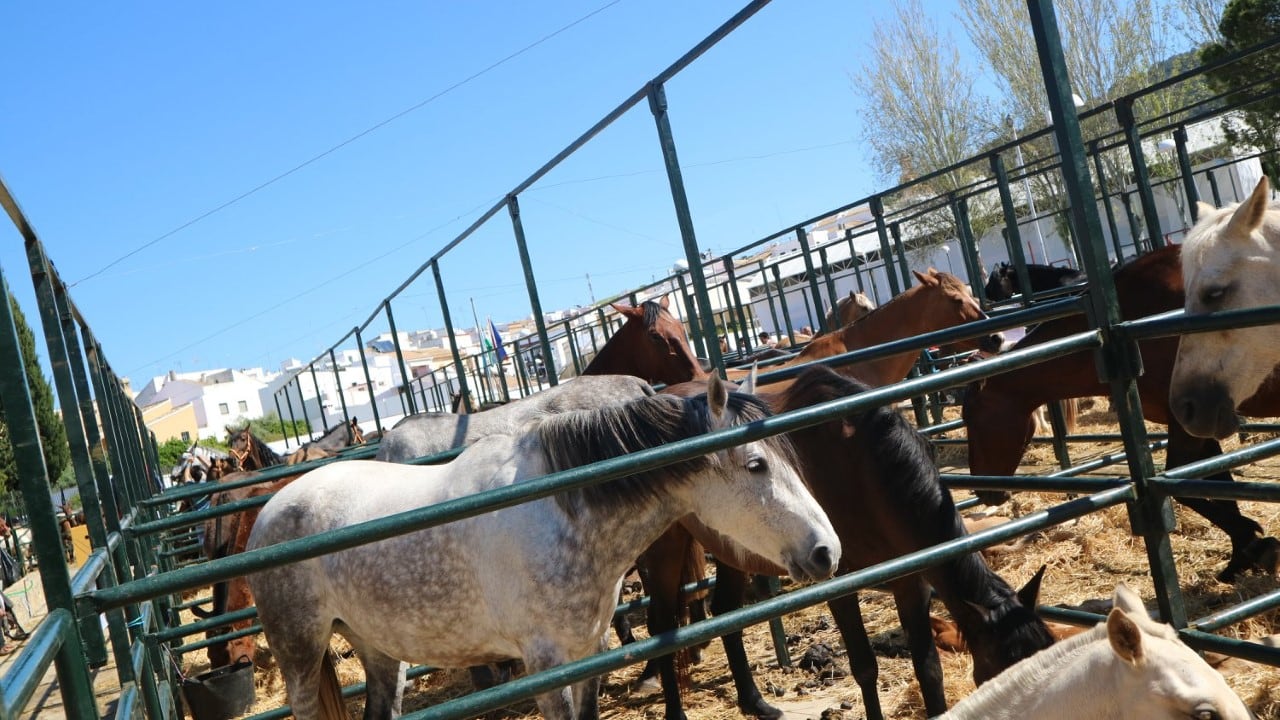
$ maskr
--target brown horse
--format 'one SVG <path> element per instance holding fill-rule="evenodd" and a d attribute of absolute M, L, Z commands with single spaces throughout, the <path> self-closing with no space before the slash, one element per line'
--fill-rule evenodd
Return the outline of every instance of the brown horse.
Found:
<path fill-rule="evenodd" d="M 632 375 L 653 383 L 674 384 L 708 377 L 700 361 L 689 347 L 684 325 L 668 311 L 669 301 L 665 295 L 658 301 L 645 301 L 639 306 L 612 304 L 613 308 L 627 319 L 580 374 L 585 375 L 606 375 L 611 374 Z"/>
<path fill-rule="evenodd" d="M 285 458 L 276 453 L 252 433 L 251 425 L 247 423 L 244 428 L 237 430 L 227 426 L 229 452 L 234 470 L 243 471 L 259 470 L 268 467 L 284 463 Z"/>
<path fill-rule="evenodd" d="M 863 293 L 850 290 L 848 294 L 837 302 L 836 306 L 829 311 L 825 319 L 828 332 L 834 332 L 864 317 L 877 308 L 875 303 Z"/>
<path fill-rule="evenodd" d="M 790 434 L 800 458 L 805 481 L 830 518 L 844 548 L 838 574 L 848 573 L 967 534 L 948 491 L 942 486 L 930 444 L 898 413 L 889 407 L 876 407 Z M 974 680 L 980 684 L 1020 660 L 1051 644 L 1054 638 L 1034 612 L 1041 576 L 1039 572 L 1017 593 L 987 566 L 980 553 L 976 552 L 887 584 L 898 607 L 929 717 L 946 711 L 941 670 L 928 613 L 931 586 L 948 608 L 966 638 L 974 660 Z M 862 691 L 868 718 L 881 718 L 876 686 L 878 668 L 861 616 L 857 594 L 849 595 L 828 604 L 847 648 L 853 673 Z M 785 412 L 846 397 L 868 390 L 867 386 L 822 366 L 805 370 L 783 394 L 762 395 L 776 412 Z M 718 543 L 715 537 L 689 528 L 719 559 L 711 610 L 717 614 L 742 607 L 746 572 L 781 573 Z M 739 632 L 722 637 L 743 713 L 774 719 L 782 713 L 765 702 L 753 680 Z M 659 597 L 651 590 L 650 635 L 675 627 L 670 596 Z M 684 717 L 672 669 L 663 667 L 667 720 Z M 686 549 L 673 548 L 662 565 L 650 565 L 650 576 L 673 576 Z M 679 395 L 698 391 L 690 383 L 667 389 Z"/>
<path fill-rule="evenodd" d="M 968 432 L 969 469 L 973 475 L 1014 475 L 1032 434 L 1032 411 L 1040 405 L 1056 400 L 1108 394 L 1108 386 L 1099 382 L 1092 352 L 1082 352 L 998 375 L 969 387 L 962 409 Z M 1145 419 L 1170 426 L 1165 467 L 1173 468 L 1222 453 L 1217 440 L 1194 438 L 1174 420 L 1169 405 L 1169 385 L 1179 338 L 1173 337 L 1140 341 L 1144 372 L 1137 379 Z M 1183 307 L 1183 290 L 1179 246 L 1168 246 L 1140 257 L 1113 272 L 1121 314 L 1126 319 L 1135 319 Z M 1187 498 L 1178 500 L 1227 533 L 1232 543 L 1231 559 L 1218 578 L 1226 583 L 1257 564 L 1256 553 L 1264 546 L 1255 544 L 1264 532 L 1258 523 L 1241 515 L 1236 502 Z M 1026 347 L 1088 330 L 1084 316 L 1076 316 L 1043 323 L 1027 334 L 1014 348 Z M 1280 415 L 1280 386 L 1274 378 L 1240 407 L 1243 414 L 1254 416 Z M 978 493 L 988 504 L 998 504 L 1008 497 L 1003 493 Z M 1226 470 L 1207 479 L 1232 481 L 1232 474 Z"/>
<path fill-rule="evenodd" d="M 775 370 L 834 356 L 883 343 L 936 331 L 987 318 L 966 284 L 954 276 L 931 268 L 928 273 L 914 272 L 919 284 L 908 289 L 857 321 L 836 332 L 815 337 L 794 360 L 769 368 Z M 919 356 L 919 351 L 908 351 L 893 356 L 846 365 L 837 369 L 840 373 L 877 387 L 899 381 L 906 377 Z M 998 351 L 1003 339 L 998 333 L 956 343 L 958 350 L 981 350 L 993 353 Z M 767 385 L 769 392 L 782 392 L 792 381 L 783 381 Z M 748 370 L 730 371 L 729 379 L 740 381 L 745 378 Z"/>

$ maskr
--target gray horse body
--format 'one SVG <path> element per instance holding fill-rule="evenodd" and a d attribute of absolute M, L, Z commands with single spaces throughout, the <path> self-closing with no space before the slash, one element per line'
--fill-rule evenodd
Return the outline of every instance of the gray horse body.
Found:
<path fill-rule="evenodd" d="M 653 394 L 652 388 L 643 380 L 633 376 L 603 375 L 599 376 L 583 376 L 533 395 L 481 413 L 458 415 L 446 413 L 427 413 L 409 416 L 398 422 L 382 439 L 375 460 L 400 463 L 471 444 L 481 438 L 495 434 L 512 433 L 529 421 L 543 415 L 622 403 Z"/>

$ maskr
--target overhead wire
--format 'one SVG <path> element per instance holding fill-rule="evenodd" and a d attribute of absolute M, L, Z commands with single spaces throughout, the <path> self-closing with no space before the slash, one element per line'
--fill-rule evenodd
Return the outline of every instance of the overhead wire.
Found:
<path fill-rule="evenodd" d="M 612 0 L 605 4 L 463 79 L 458 81 L 427 98 L 377 123 L 312 157 L 168 231 L 116 258 L 105 265 L 71 283 L 68 287 L 72 288 L 98 276 L 113 267 L 147 249 L 267 188 L 368 135 L 456 90 L 617 4 L 623 0 Z"/>

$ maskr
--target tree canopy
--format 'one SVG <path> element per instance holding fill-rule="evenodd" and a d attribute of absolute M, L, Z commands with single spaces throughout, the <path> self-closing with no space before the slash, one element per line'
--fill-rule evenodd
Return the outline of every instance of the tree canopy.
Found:
<path fill-rule="evenodd" d="M 28 386 L 34 408 L 48 474 L 51 483 L 56 481 L 70 464 L 70 452 L 65 429 L 54 407 L 53 392 L 39 365 L 34 334 L 30 328 L 15 298 L 10 295 L 9 300 L 18 334 Z M 4 418 L 4 408 L 0 405 L 0 482 L 6 489 L 16 489 L 18 485 L 18 476 L 7 424 Z"/>
<path fill-rule="evenodd" d="M 1276 37 L 1280 32 L 1280 0 L 1232 0 L 1227 3 L 1218 26 L 1221 39 L 1206 46 L 1200 52 L 1201 61 L 1207 64 Z M 1230 142 L 1248 146 L 1265 153 L 1261 159 L 1263 170 L 1274 186 L 1280 186 L 1280 164 L 1275 155 L 1280 148 L 1280 97 L 1273 96 L 1246 104 L 1237 114 L 1227 116 L 1223 121 L 1223 132 Z M 1262 88 L 1255 84 L 1257 78 L 1271 75 L 1280 60 L 1280 49 L 1272 48 L 1209 72 L 1209 82 L 1216 91 L 1227 93 L 1226 101 L 1233 104 L 1248 102 L 1251 98 L 1275 90 L 1273 82 Z"/>

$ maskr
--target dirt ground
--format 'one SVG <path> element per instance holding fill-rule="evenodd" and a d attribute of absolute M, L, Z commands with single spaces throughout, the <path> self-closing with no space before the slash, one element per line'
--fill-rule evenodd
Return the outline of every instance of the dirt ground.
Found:
<path fill-rule="evenodd" d="M 1109 599 L 1116 582 L 1125 581 L 1153 605 L 1153 592 L 1141 539 L 1130 536 L 1125 508 L 1118 506 L 1041 534 L 1020 550 L 992 558 L 991 566 L 1013 586 L 1020 587 L 1044 563 L 1048 568 L 1041 591 L 1040 603 L 1074 605 L 1093 599 Z M 791 718 L 850 720 L 865 717 L 859 690 L 849 675 L 825 679 L 805 669 L 779 667 L 766 625 L 747 629 L 746 646 L 762 691 Z M 1226 562 L 1229 545 L 1224 535 L 1195 514 L 1180 507 L 1172 544 L 1190 618 L 1200 617 L 1214 610 L 1276 589 L 1275 577 L 1254 574 L 1228 586 L 1214 579 Z M 863 614 L 879 659 L 879 695 L 887 717 L 899 720 L 925 718 L 923 706 L 892 600 L 886 593 L 863 592 Z M 688 720 L 737 720 L 741 717 L 720 643 L 715 642 L 703 654 L 702 662 L 692 667 L 692 685 L 683 693 Z M 610 674 L 605 681 L 600 713 L 608 720 L 653 720 L 663 715 L 659 692 L 631 687 L 640 670 L 636 667 Z M 823 604 L 784 618 L 790 655 L 796 663 L 811 648 L 824 645 L 836 654 L 836 667 L 847 674 L 847 657 L 828 610 Z M 1280 719 L 1280 669 L 1231 661 L 1221 668 L 1229 683 L 1260 718 Z M 470 692 L 469 675 L 464 671 L 444 671 L 414 681 L 406 692 L 404 710 L 413 711 Z M 949 704 L 973 691 L 969 655 L 941 652 Z M 256 713 L 285 703 L 284 687 L 277 668 L 258 669 Z M 1231 637 L 1256 638 L 1280 633 L 1280 618 L 1273 612 L 1221 631 Z M 1115 432 L 1115 420 L 1101 400 L 1082 413 L 1078 433 Z M 1261 523 L 1269 535 L 1280 536 L 1280 505 L 1245 502 L 1240 510 Z M 1022 472 L 1048 472 L 1058 469 L 1050 445 L 1034 445 L 1025 457 Z M 1054 504 L 1056 495 L 1025 494 L 999 510 L 1003 514 L 1020 515 Z M 1236 471 L 1239 478 L 1266 482 L 1280 477 L 1280 459 L 1266 461 Z M 1120 450 L 1118 443 L 1072 443 L 1070 451 L 1075 463 Z M 938 455 L 944 471 L 966 472 L 964 445 L 942 446 Z M 344 685 L 363 679 L 358 659 L 341 659 L 338 670 Z M 531 700 L 502 713 L 507 717 L 539 714 Z M 203 670 L 203 653 L 186 658 L 188 673 Z M 1123 473 L 1123 465 L 1096 472 L 1098 476 Z M 259 660 L 269 666 L 269 655 L 261 638 Z M 353 716 L 362 710 L 361 700 L 348 702 Z M 634 618 L 637 635 L 643 637 L 643 617 Z M 940 603 L 935 603 L 934 614 L 948 617 Z M 1164 453 L 1156 453 L 1157 468 L 1162 467 Z M 1165 428 L 1151 425 L 1152 433 Z"/>

